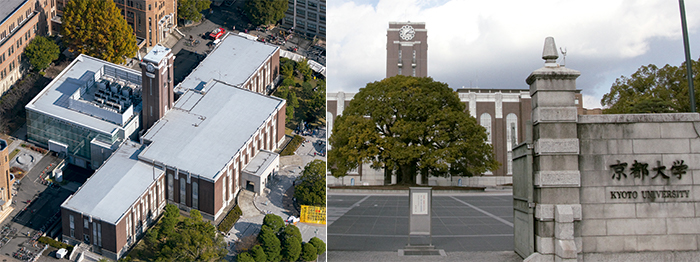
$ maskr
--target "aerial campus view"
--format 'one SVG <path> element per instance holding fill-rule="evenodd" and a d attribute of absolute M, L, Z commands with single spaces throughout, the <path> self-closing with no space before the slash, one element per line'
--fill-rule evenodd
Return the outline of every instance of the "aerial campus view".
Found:
<path fill-rule="evenodd" d="M 4 155 L 1 167 L 0 256 L 5 261 L 222 261 L 269 261 L 325 260 L 326 241 L 325 212 L 326 127 L 323 113 L 325 109 L 325 1 L 245 1 L 199 0 L 185 1 L 5 0 L 0 15 L 0 58 L 2 98 L 0 156 Z"/>
<path fill-rule="evenodd" d="M 478 3 L 460 0 L 426 1 L 223 0 L 139 1 L 62 0 L 5 0 L 0 13 L 0 257 L 5 261 L 639 261 L 695 261 L 700 249 L 700 209 L 697 176 L 700 139 L 693 83 L 700 85 L 690 43 L 698 42 L 698 3 L 628 2 Z"/>

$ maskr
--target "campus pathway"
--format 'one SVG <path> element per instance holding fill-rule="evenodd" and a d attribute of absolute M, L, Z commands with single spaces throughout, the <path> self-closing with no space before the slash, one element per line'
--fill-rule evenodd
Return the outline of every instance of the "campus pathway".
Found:
<path fill-rule="evenodd" d="M 294 181 L 302 172 L 304 166 L 315 159 L 326 160 L 320 153 L 321 147 L 317 140 L 325 140 L 325 130 L 321 129 L 315 136 L 303 136 L 308 141 L 303 143 L 292 156 L 288 156 L 280 157 L 280 170 L 278 176 L 271 179 L 261 195 L 256 196 L 253 192 L 246 190 L 241 190 L 238 197 L 238 202 L 244 215 L 239 219 L 231 230 L 226 234 L 225 239 L 229 247 L 229 252 L 226 259 L 232 262 L 235 256 L 235 241 L 249 235 L 257 235 L 260 230 L 264 216 L 268 213 L 276 214 L 286 220 L 290 215 L 299 216 L 299 211 L 289 204 L 292 201 L 287 201 L 294 196 L 289 194 L 294 191 L 292 190 Z M 327 243 L 326 229 L 325 225 L 320 225 L 301 223 L 297 223 L 297 227 L 301 230 L 303 241 L 306 242 L 313 237 L 318 237 Z M 325 261 L 325 256 L 319 256 L 319 261 Z"/>

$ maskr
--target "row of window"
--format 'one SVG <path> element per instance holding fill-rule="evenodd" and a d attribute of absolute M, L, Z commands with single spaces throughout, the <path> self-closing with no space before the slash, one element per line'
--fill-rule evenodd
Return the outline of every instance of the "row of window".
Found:
<path fill-rule="evenodd" d="M 518 124 L 517 115 L 511 113 L 506 116 L 506 138 L 507 160 L 507 173 L 512 175 L 512 151 L 513 145 L 518 143 Z M 492 143 L 492 121 L 491 115 L 487 113 L 483 113 L 480 117 L 479 121 L 482 126 L 486 129 L 487 135 L 487 143 Z"/>
<path fill-rule="evenodd" d="M 308 4 L 308 6 L 305 0 L 296 0 L 296 4 L 298 6 L 303 8 L 305 7 L 308 9 L 316 10 L 321 10 L 325 12 L 326 8 L 325 4 L 319 4 L 313 1 L 309 1 Z M 291 7 L 292 5 L 293 7 L 295 0 L 290 0 L 288 1 Z"/>

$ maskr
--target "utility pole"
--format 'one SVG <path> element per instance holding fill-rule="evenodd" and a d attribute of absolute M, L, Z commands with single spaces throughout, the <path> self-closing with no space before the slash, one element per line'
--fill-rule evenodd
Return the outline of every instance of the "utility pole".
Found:
<path fill-rule="evenodd" d="M 683 34 L 683 41 L 684 45 L 686 62 L 687 74 L 687 78 L 689 91 L 691 112 L 696 112 L 695 100 L 693 80 L 692 63 L 691 55 L 690 54 L 689 39 L 686 21 L 685 9 L 683 0 L 679 0 L 679 4 L 680 8 L 681 18 Z"/>

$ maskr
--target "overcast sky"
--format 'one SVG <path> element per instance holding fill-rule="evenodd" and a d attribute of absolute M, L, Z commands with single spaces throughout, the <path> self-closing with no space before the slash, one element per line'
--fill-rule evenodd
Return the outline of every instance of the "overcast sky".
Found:
<path fill-rule="evenodd" d="M 367 83 L 384 79 L 386 72 L 386 31 L 390 21 L 425 22 L 428 33 L 428 74 L 436 80 L 449 84 L 451 88 L 469 87 L 492 88 L 529 88 L 524 81 L 532 71 L 543 66 L 544 62 L 541 58 L 544 40 L 548 36 L 554 36 L 557 47 L 567 48 L 566 67 L 581 71 L 582 75 L 577 79 L 577 88 L 583 90 L 585 108 L 600 107 L 600 100 L 618 77 L 631 75 L 642 65 L 655 64 L 661 67 L 666 64 L 677 66 L 685 60 L 678 2 L 673 0 L 623 1 L 616 0 L 560 1 L 528 1 L 516 0 L 494 1 L 440 0 L 329 0 L 327 10 L 327 44 L 328 92 L 356 92 Z M 691 56 L 696 61 L 700 55 L 700 1 L 685 1 L 690 38 Z"/>

